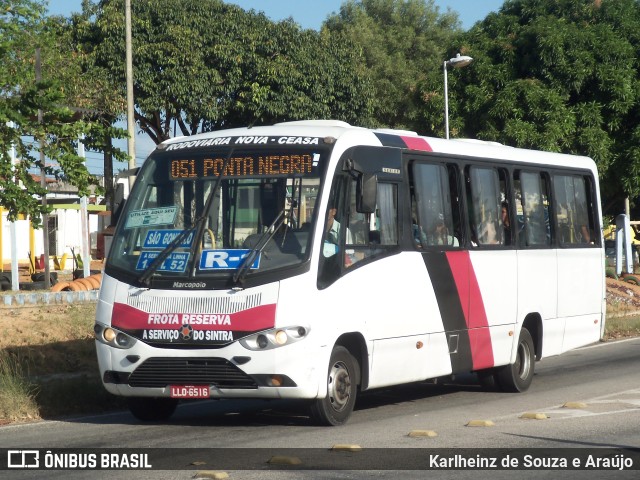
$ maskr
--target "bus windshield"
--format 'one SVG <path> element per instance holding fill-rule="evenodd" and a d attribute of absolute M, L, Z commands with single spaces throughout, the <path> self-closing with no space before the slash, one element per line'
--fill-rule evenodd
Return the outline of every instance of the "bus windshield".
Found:
<path fill-rule="evenodd" d="M 325 164 L 326 147 L 285 147 L 156 150 L 144 164 L 122 214 L 110 251 L 107 265 L 111 274 L 144 283 L 158 279 L 175 280 L 190 278 L 223 280 L 225 284 L 247 277 L 301 265 L 309 259 L 312 226 L 316 215 L 316 201 Z"/>

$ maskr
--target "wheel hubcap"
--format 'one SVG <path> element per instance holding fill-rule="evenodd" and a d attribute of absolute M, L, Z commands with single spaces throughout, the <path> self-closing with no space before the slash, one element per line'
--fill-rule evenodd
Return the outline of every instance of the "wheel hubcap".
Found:
<path fill-rule="evenodd" d="M 521 379 L 525 379 L 529 374 L 531 366 L 531 358 L 528 346 L 526 343 L 520 343 L 518 350 L 518 354 L 516 362 L 516 367 L 518 374 Z"/>
<path fill-rule="evenodd" d="M 329 393 L 329 399 L 334 410 L 337 411 L 342 411 L 348 403 L 351 395 L 351 379 L 345 364 L 342 362 L 336 362 L 332 367 L 329 373 L 329 381 L 328 385 Z"/>

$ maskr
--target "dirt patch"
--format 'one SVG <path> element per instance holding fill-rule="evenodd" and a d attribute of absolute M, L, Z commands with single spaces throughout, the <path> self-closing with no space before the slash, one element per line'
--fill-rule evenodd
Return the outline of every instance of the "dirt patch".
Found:
<path fill-rule="evenodd" d="M 611 278 L 606 278 L 607 294 L 607 311 L 608 315 L 618 316 L 635 315 L 640 315 L 640 286 L 620 280 L 616 280 Z"/>
<path fill-rule="evenodd" d="M 0 349 L 9 353 L 18 360 L 24 372 L 29 376 L 35 376 L 84 371 L 94 372 L 97 367 L 92 327 L 94 323 L 96 304 L 81 304 L 77 305 L 40 305 L 20 307 L 0 307 Z"/>
<path fill-rule="evenodd" d="M 93 332 L 96 304 L 77 304 L 71 305 L 49 305 L 14 307 L 0 306 L 0 425 L 13 422 L 28 422 L 40 418 L 56 418 L 62 416 L 107 411 L 123 407 L 123 401 L 107 393 L 101 383 L 98 369 Z"/>

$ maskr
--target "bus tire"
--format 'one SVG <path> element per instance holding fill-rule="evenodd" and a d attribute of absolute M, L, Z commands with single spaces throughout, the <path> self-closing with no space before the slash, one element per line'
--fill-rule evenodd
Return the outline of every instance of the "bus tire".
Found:
<path fill-rule="evenodd" d="M 81 278 L 74 281 L 84 286 L 87 291 L 93 290 L 94 288 L 94 284 L 86 278 Z"/>
<path fill-rule="evenodd" d="M 497 379 L 503 391 L 508 392 L 523 392 L 528 389 L 533 379 L 535 366 L 535 350 L 532 338 L 528 330 L 523 327 L 518 341 L 516 359 L 514 363 L 500 368 L 497 373 Z"/>
<path fill-rule="evenodd" d="M 51 288 L 50 292 L 60 292 L 66 290 L 64 289 L 68 290 L 69 284 L 69 282 L 58 282 L 52 287 Z"/>
<path fill-rule="evenodd" d="M 45 288 L 45 284 L 44 280 L 39 282 L 23 282 L 19 283 L 19 289 L 22 290 L 30 291 L 37 290 L 44 290 Z"/>
<path fill-rule="evenodd" d="M 349 351 L 341 346 L 336 346 L 332 352 L 327 375 L 327 394 L 324 398 L 315 400 L 311 406 L 311 416 L 316 423 L 327 426 L 338 426 L 346 423 L 352 412 L 355 404 L 357 390 L 358 364 Z"/>
<path fill-rule="evenodd" d="M 132 415 L 139 420 L 148 422 L 168 420 L 174 413 L 178 403 L 177 399 L 162 397 L 129 397 L 127 400 L 128 407 Z"/>
<path fill-rule="evenodd" d="M 70 291 L 86 291 L 86 287 L 82 284 L 75 280 L 70 282 L 69 283 L 67 287 Z"/>
<path fill-rule="evenodd" d="M 91 289 L 99 289 L 100 285 L 100 282 L 96 279 L 95 278 L 90 276 L 91 277 L 88 277 L 84 280 L 87 282 L 91 285 Z"/>
<path fill-rule="evenodd" d="M 500 390 L 499 382 L 497 376 L 496 370 L 492 368 L 487 369 L 476 371 L 477 378 L 483 390 L 488 391 L 492 391 L 494 392 Z"/>

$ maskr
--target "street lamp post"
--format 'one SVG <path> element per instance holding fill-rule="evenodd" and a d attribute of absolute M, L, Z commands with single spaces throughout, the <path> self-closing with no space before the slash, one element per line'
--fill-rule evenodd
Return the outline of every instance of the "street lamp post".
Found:
<path fill-rule="evenodd" d="M 473 58 L 469 56 L 462 56 L 458 53 L 455 57 L 444 61 L 443 67 L 444 77 L 444 86 L 445 108 L 445 138 L 449 140 L 449 129 L 448 106 L 448 88 L 447 67 L 450 66 L 453 68 L 461 68 L 466 66 L 470 64 L 473 60 Z"/>

